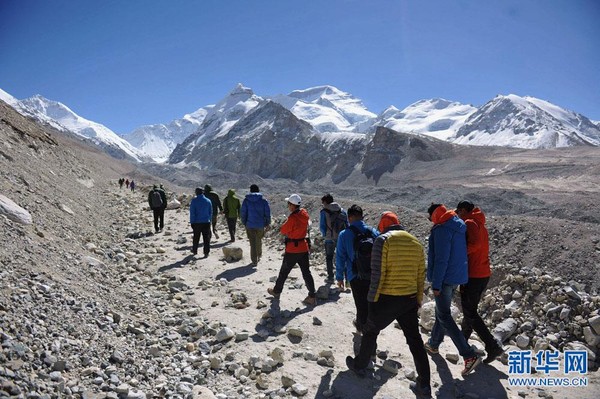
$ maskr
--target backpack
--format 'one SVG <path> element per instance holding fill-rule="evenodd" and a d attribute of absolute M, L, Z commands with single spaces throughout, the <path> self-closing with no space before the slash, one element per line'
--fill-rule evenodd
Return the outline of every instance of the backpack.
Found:
<path fill-rule="evenodd" d="M 350 226 L 351 231 L 355 234 L 354 243 L 354 250 L 355 256 L 352 265 L 353 271 L 359 279 L 369 281 L 371 278 L 371 254 L 375 238 L 369 229 L 365 233 L 361 233 L 359 229 L 354 226 Z"/>
<path fill-rule="evenodd" d="M 346 215 L 340 211 L 331 211 L 325 208 L 325 212 L 329 213 L 329 218 L 330 224 L 326 227 L 332 231 L 332 236 L 334 240 L 338 237 L 340 232 L 345 229 L 348 225 Z"/>
<path fill-rule="evenodd" d="M 160 208 L 163 206 L 163 202 L 161 194 L 158 190 L 156 190 L 152 192 L 151 199 L 151 208 L 153 209 Z"/>

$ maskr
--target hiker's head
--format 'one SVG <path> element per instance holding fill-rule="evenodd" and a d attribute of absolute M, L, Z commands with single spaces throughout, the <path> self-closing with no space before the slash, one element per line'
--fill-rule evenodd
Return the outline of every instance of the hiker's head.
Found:
<path fill-rule="evenodd" d="M 252 184 L 250 187 L 250 192 L 252 193 L 256 193 L 260 192 L 259 188 L 256 184 Z"/>
<path fill-rule="evenodd" d="M 461 219 L 465 219 L 473 210 L 475 206 L 474 205 L 473 203 L 467 200 L 464 200 L 459 202 L 456 208 L 456 213 Z"/>
<path fill-rule="evenodd" d="M 330 193 L 326 193 L 321 199 L 323 205 L 331 204 L 334 200 L 331 194 Z"/>
<path fill-rule="evenodd" d="M 429 207 L 427 211 L 428 213 L 428 219 L 433 222 L 433 215 L 438 209 L 438 208 L 442 207 L 442 213 L 445 212 L 446 207 L 442 204 L 436 203 L 432 203 Z"/>
<path fill-rule="evenodd" d="M 363 218 L 363 209 L 359 206 L 355 204 L 354 204 L 348 209 L 347 213 L 349 222 L 351 223 L 358 220 L 362 220 Z"/>
<path fill-rule="evenodd" d="M 390 226 L 395 225 L 399 225 L 400 223 L 398 216 L 394 213 L 389 211 L 382 213 L 378 227 L 378 230 L 382 233 L 384 233 Z"/>
<path fill-rule="evenodd" d="M 204 192 L 204 190 L 202 188 L 198 187 L 195 190 L 195 194 L 198 196 L 203 194 Z"/>
<path fill-rule="evenodd" d="M 204 187 L 204 191 L 207 192 L 207 193 L 212 191 L 212 188 L 210 184 L 206 184 Z"/>
<path fill-rule="evenodd" d="M 153 189 L 158 189 L 158 185 L 154 184 L 153 187 Z"/>
<path fill-rule="evenodd" d="M 300 207 L 301 201 L 301 197 L 297 194 L 292 194 L 287 198 L 284 199 L 287 201 L 288 207 L 289 209 L 294 210 Z"/>

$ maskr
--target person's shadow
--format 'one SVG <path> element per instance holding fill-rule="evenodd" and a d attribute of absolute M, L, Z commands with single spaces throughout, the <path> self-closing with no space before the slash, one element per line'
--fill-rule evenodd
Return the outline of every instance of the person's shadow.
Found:
<path fill-rule="evenodd" d="M 496 399 L 504 399 L 508 398 L 507 392 L 501 382 L 502 379 L 507 379 L 508 375 L 487 364 L 481 364 L 470 374 L 463 377 L 464 380 L 454 378 L 446 361 L 440 354 L 429 355 L 431 359 L 437 368 L 437 372 L 441 379 L 442 384 L 438 389 L 437 399 L 453 399 L 457 397 L 461 397 L 468 393 L 476 394 L 480 397 L 492 397 Z M 436 372 L 432 367 L 432 374 Z M 432 386 L 432 393 L 436 390 Z"/>
<path fill-rule="evenodd" d="M 395 378 L 395 375 L 376 365 L 375 370 L 368 370 L 367 375 L 363 378 L 357 376 L 353 371 L 347 370 L 339 372 L 334 380 L 331 381 L 333 370 L 329 369 L 321 376 L 321 380 L 315 396 L 315 399 L 324 397 L 324 392 L 328 390 L 333 390 L 335 397 L 347 399 L 372 399 L 378 391 L 390 378 Z"/>
<path fill-rule="evenodd" d="M 251 264 L 238 266 L 237 268 L 231 269 L 227 269 L 219 274 L 214 278 L 217 280 L 224 278 L 228 281 L 231 281 L 240 278 L 248 276 L 256 272 L 256 268 L 252 267 L 252 262 Z"/>
<path fill-rule="evenodd" d="M 271 317 L 265 325 L 258 323 L 255 327 L 256 334 L 252 335 L 251 338 L 254 342 L 261 342 L 267 340 L 269 337 L 282 334 L 274 331 L 274 327 L 283 328 L 292 320 L 299 315 L 312 311 L 313 306 L 307 306 L 303 308 L 298 308 L 292 311 L 288 311 L 282 312 L 280 308 L 280 300 L 276 298 L 271 299 L 271 304 L 268 311 L 271 315 Z M 292 343 L 296 344 L 302 341 L 302 338 L 293 336 L 288 334 L 288 338 Z M 259 333 L 269 331 L 268 337 Z"/>
<path fill-rule="evenodd" d="M 191 255 L 191 254 L 178 261 L 168 265 L 163 266 L 158 269 L 158 273 L 162 273 L 168 271 L 172 269 L 179 268 L 183 267 L 189 263 L 194 259 L 194 255 Z"/>

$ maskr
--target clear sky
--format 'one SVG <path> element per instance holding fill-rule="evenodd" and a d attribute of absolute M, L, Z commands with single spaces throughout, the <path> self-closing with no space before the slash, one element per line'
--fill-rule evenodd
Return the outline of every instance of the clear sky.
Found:
<path fill-rule="evenodd" d="M 594 120 L 600 120 L 600 0 L 524 0 L 486 1 L 475 0 L 381 1 L 326 0 L 320 1 L 250 0 L 0 0 L 0 88 L 20 99 L 37 94 L 64 103 L 81 116 L 100 123 L 121 134 L 145 124 L 166 123 L 221 99 L 240 82 L 262 96 L 288 93 L 293 90 L 328 84 L 359 97 L 372 112 L 378 113 L 391 104 L 401 109 L 418 100 L 439 97 L 480 106 L 498 94 L 531 95 L 583 114 Z"/>

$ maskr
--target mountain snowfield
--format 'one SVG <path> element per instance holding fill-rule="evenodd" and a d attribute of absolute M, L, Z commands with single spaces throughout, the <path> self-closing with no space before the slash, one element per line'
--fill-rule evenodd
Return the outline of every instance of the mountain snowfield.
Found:
<path fill-rule="evenodd" d="M 143 161 L 144 155 L 130 143 L 102 124 L 97 123 L 84 118 L 78 115 L 65 105 L 56 101 L 49 100 L 40 95 L 35 95 L 29 98 L 22 100 L 18 100 L 4 91 L 0 90 L 0 99 L 6 102 L 23 114 L 33 118 L 58 130 L 71 132 L 82 138 L 87 139 L 94 143 L 113 156 L 120 158 L 129 158 L 138 162 Z"/>
<path fill-rule="evenodd" d="M 383 127 L 400 132 L 428 136 L 460 145 L 501 146 L 523 148 L 549 148 L 579 145 L 600 146 L 600 123 L 546 101 L 529 96 L 521 97 L 513 94 L 497 96 L 479 108 L 474 106 L 437 98 L 418 101 L 402 109 L 390 106 L 378 115 L 367 109 L 359 99 L 333 86 L 324 85 L 273 96 L 260 97 L 251 88 L 239 84 L 214 105 L 208 105 L 168 123 L 141 126 L 121 138 L 106 127 L 81 117 L 64 105 L 37 95 L 21 101 L 0 90 L 0 98 L 24 113 L 60 130 L 68 130 L 92 140 L 99 145 L 115 148 L 137 161 L 150 158 L 156 162 L 183 163 L 196 146 L 204 146 L 207 142 L 227 135 L 237 123 L 267 101 L 278 103 L 302 121 L 309 123 L 315 133 L 323 133 L 322 139 L 331 142 L 340 139 L 346 141 L 356 134 L 374 133 L 377 127 Z"/>

